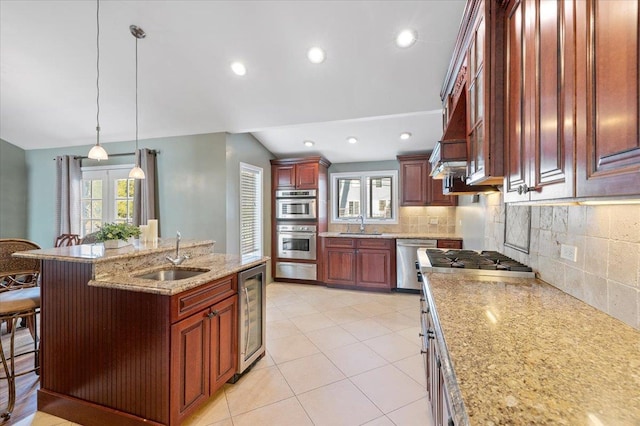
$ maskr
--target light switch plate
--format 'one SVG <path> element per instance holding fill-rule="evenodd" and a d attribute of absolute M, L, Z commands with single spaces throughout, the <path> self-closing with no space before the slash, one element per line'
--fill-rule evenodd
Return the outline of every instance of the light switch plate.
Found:
<path fill-rule="evenodd" d="M 437 225 L 438 223 L 438 218 L 430 218 L 429 223 L 429 224 L 433 225 Z"/>
<path fill-rule="evenodd" d="M 576 262 L 577 260 L 577 248 L 576 246 L 561 244 L 561 251 L 560 255 L 562 259 L 571 260 L 569 261 Z"/>

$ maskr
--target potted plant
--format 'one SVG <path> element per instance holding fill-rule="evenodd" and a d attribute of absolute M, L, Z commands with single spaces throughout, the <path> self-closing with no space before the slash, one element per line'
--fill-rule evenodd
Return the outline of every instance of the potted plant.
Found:
<path fill-rule="evenodd" d="M 105 243 L 104 244 L 105 249 L 114 248 L 118 248 L 126 246 L 132 243 L 130 239 L 134 237 L 138 237 L 140 234 L 140 228 L 134 225 L 122 222 L 123 223 L 104 223 L 96 234 L 96 241 Z"/>

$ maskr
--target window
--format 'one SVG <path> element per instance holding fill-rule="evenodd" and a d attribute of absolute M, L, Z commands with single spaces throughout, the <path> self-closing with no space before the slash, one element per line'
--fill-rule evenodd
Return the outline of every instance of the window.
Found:
<path fill-rule="evenodd" d="M 240 163 L 240 253 L 243 259 L 259 256 L 261 257 L 263 252 L 262 227 L 263 197 L 262 196 L 262 180 L 263 169 L 258 167 L 243 163 Z"/>
<path fill-rule="evenodd" d="M 129 169 L 134 165 L 125 165 L 121 166 L 114 166 L 82 167 L 81 196 L 81 232 L 83 236 L 96 231 L 101 227 L 103 223 L 118 222 L 133 223 L 133 217 L 134 179 L 128 179 Z"/>
<path fill-rule="evenodd" d="M 349 173 L 335 173 L 331 175 L 332 187 L 332 222 L 355 221 L 361 214 L 367 223 L 397 223 L 397 170 L 388 171 Z"/>

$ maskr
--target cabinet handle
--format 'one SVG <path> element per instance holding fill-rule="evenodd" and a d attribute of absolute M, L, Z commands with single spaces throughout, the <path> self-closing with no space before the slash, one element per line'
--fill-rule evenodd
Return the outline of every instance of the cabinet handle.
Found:
<path fill-rule="evenodd" d="M 522 184 L 524 185 L 519 185 L 517 189 L 518 194 L 521 195 L 525 194 L 529 192 L 533 192 L 534 191 L 539 192 L 541 188 L 536 186 L 531 186 L 531 187 L 526 184 Z"/>
<path fill-rule="evenodd" d="M 433 339 L 435 338 L 435 334 L 433 330 L 427 330 L 427 336 L 429 339 Z"/>
<path fill-rule="evenodd" d="M 421 355 L 422 353 L 423 355 L 428 353 L 428 351 L 423 349 L 421 349 L 420 351 Z"/>
<path fill-rule="evenodd" d="M 219 311 L 215 310 L 211 312 L 206 316 L 211 319 L 212 318 L 218 315 L 219 313 Z"/>
<path fill-rule="evenodd" d="M 419 337 L 424 337 L 424 334 L 423 333 L 419 333 Z"/>

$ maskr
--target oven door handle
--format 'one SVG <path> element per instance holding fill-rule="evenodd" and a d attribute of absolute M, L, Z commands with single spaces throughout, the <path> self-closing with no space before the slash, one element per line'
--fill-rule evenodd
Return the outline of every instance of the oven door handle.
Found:
<path fill-rule="evenodd" d="M 292 232 L 286 231 L 284 232 L 280 231 L 279 233 L 278 231 L 278 236 L 282 237 L 303 238 L 315 238 L 316 234 L 315 232 Z"/>

